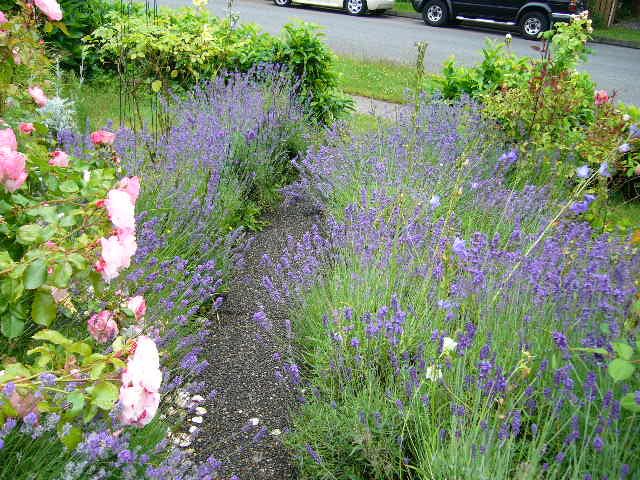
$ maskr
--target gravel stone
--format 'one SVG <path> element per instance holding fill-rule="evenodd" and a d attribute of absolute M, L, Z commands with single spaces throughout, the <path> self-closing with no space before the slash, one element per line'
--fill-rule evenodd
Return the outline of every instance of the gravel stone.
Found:
<path fill-rule="evenodd" d="M 228 295 L 221 309 L 217 313 L 217 324 L 205 347 L 210 365 L 203 375 L 208 391 L 217 390 L 215 399 L 207 399 L 203 404 L 208 412 L 201 426 L 197 455 L 202 462 L 211 455 L 225 463 L 223 475 L 237 475 L 242 480 L 284 480 L 297 478 L 292 456 L 277 436 L 289 426 L 289 412 L 297 406 L 294 396 L 275 380 L 274 373 L 277 365 L 272 357 L 277 350 L 274 340 L 267 336 L 260 336 L 261 331 L 251 317 L 261 306 L 275 325 L 283 325 L 286 315 L 281 306 L 275 305 L 260 285 L 266 267 L 261 264 L 262 256 L 266 253 L 277 259 L 286 246 L 289 234 L 298 241 L 318 220 L 317 214 L 307 205 L 301 204 L 294 206 L 282 206 L 267 216 L 268 226 L 256 235 L 245 257 L 246 262 L 244 270 L 234 275 L 230 282 Z M 256 443 L 251 440 L 262 428 L 275 432 Z M 249 432 L 241 432 L 248 423 L 253 426 Z M 260 425 L 252 425 L 258 418 Z M 274 328 L 276 335 L 281 334 Z"/>

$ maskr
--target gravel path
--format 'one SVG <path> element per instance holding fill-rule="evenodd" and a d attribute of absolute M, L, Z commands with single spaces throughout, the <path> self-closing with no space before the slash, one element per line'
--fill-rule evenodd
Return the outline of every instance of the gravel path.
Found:
<path fill-rule="evenodd" d="M 288 235 L 297 240 L 314 224 L 314 217 L 307 207 L 301 206 L 283 207 L 266 217 L 269 226 L 257 234 L 246 256 L 246 269 L 235 276 L 229 286 L 230 292 L 219 314 L 219 324 L 206 346 L 210 353 L 209 358 L 210 365 L 203 378 L 210 392 L 213 388 L 218 392 L 215 400 L 208 400 L 207 411 L 195 450 L 202 461 L 211 455 L 225 463 L 224 479 L 235 473 L 242 480 L 285 480 L 295 478 L 294 461 L 279 440 L 287 427 L 289 410 L 296 405 L 291 395 L 275 382 L 274 375 L 275 363 L 272 358 L 277 349 L 272 340 L 257 340 L 260 330 L 251 318 L 261 304 L 275 325 L 282 325 L 285 313 L 272 302 L 260 284 L 264 271 L 261 260 L 264 253 L 278 259 L 285 247 Z M 260 422 L 251 432 L 243 433 L 241 429 L 255 418 Z M 264 439 L 256 443 L 252 439 L 263 428 L 267 429 Z"/>
<path fill-rule="evenodd" d="M 368 97 L 357 96 L 353 95 L 352 97 L 355 103 L 357 113 L 368 114 L 378 116 L 390 120 L 397 120 L 403 105 L 395 103 L 373 99 Z"/>

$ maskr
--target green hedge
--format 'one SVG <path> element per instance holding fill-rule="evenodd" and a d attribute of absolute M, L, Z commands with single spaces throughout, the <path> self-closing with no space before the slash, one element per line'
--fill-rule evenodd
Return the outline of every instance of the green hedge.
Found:
<path fill-rule="evenodd" d="M 255 24 L 234 25 L 229 19 L 220 19 L 201 9 L 185 8 L 180 10 L 162 9 L 152 21 L 142 12 L 123 13 L 114 10 L 106 14 L 105 23 L 86 38 L 98 60 L 105 67 L 128 73 L 129 77 L 138 80 L 131 85 L 133 95 L 152 91 L 189 89 L 197 82 L 215 77 L 221 71 L 246 71 L 262 63 L 286 65 L 300 81 L 300 93 L 309 102 L 312 113 L 320 120 L 327 123 L 351 107 L 351 103 L 338 90 L 338 75 L 335 68 L 335 56 L 322 40 L 322 35 L 315 26 L 305 23 L 285 25 L 281 36 L 277 37 L 261 32 Z"/>

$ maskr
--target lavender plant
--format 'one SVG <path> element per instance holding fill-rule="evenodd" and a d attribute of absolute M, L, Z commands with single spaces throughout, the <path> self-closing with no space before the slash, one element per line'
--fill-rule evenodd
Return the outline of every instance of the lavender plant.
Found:
<path fill-rule="evenodd" d="M 278 190 L 292 175 L 289 159 L 300 147 L 302 106 L 291 92 L 290 76 L 279 67 L 261 66 L 246 74 L 226 75 L 197 89 L 188 98 L 178 98 L 166 109 L 172 125 L 157 141 L 152 135 L 122 130 L 117 133 L 114 158 L 126 172 L 144 179 L 138 202 L 137 233 L 138 248 L 130 269 L 107 287 L 120 295 L 145 296 L 147 306 L 144 326 L 145 332 L 166 353 L 160 357 L 163 374 L 161 410 L 154 420 L 139 431 L 123 430 L 117 421 L 118 411 L 109 416 L 102 415 L 89 422 L 77 448 L 67 451 L 50 443 L 56 429 L 66 429 L 59 417 L 48 416 L 37 426 L 7 424 L 0 434 L 0 454 L 9 460 L 0 467 L 0 477 L 14 471 L 15 478 L 170 478 L 199 479 L 212 478 L 221 467 L 222 461 L 212 458 L 203 464 L 195 463 L 188 448 L 200 432 L 197 428 L 189 428 L 188 422 L 209 394 L 199 377 L 208 366 L 203 347 L 212 328 L 212 319 L 223 301 L 225 276 L 242 262 L 245 228 L 259 228 L 258 215 L 280 195 Z M 80 160 L 92 154 L 95 148 L 90 138 L 66 130 L 59 133 L 59 143 Z M 47 458 L 36 455 L 37 451 L 48 451 Z"/>
<path fill-rule="evenodd" d="M 633 438 L 638 428 L 638 372 L 609 367 L 614 359 L 633 364 L 633 353 L 624 347 L 637 338 L 637 280 L 640 269 L 640 255 L 628 239 L 599 234 L 583 219 L 593 200 L 587 193 L 584 180 L 564 199 L 550 187 L 516 187 L 518 149 L 506 147 L 469 101 L 452 105 L 436 100 L 421 106 L 415 121 L 408 114 L 396 127 L 363 137 L 332 136 L 331 142 L 297 162 L 302 178 L 285 190 L 290 201 L 308 197 L 327 213 L 326 225 L 311 231 L 298 243 L 292 242 L 280 258 L 265 258 L 271 272 L 262 282 L 275 300 L 291 305 L 288 328 L 293 343 L 283 346 L 276 379 L 296 391 L 302 403 L 288 441 L 299 458 L 304 478 L 522 478 L 635 478 L 640 452 Z M 254 318 L 267 331 L 274 327 L 265 312 L 259 310 Z"/>

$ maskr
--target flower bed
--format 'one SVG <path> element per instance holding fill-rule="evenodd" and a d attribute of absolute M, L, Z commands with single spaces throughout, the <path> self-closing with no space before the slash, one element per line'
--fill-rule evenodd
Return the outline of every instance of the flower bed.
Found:
<path fill-rule="evenodd" d="M 517 172 L 517 151 L 501 152 L 501 136 L 481 117 L 479 105 L 466 101 L 453 105 L 436 100 L 422 104 L 416 119 L 409 113 L 397 126 L 359 137 L 335 135 L 329 145 L 312 151 L 297 164 L 302 178 L 286 190 L 290 200 L 311 199 L 328 214 L 326 228 L 309 232 L 303 241 L 270 260 L 272 271 L 262 282 L 275 300 L 289 304 L 296 349 L 284 348 L 276 379 L 294 389 L 302 404 L 288 442 L 298 455 L 302 478 L 633 478 L 638 475 L 639 447 L 634 439 L 640 410 L 640 384 L 637 369 L 638 277 L 640 266 L 637 244 L 599 233 L 583 220 L 592 200 L 585 197 L 586 178 L 564 199 L 553 188 L 529 186 L 520 191 L 510 187 Z M 274 326 L 262 310 L 254 318 L 267 332 Z"/>
<path fill-rule="evenodd" d="M 48 107 L 54 101 L 45 71 L 33 84 L 34 75 L 16 75 L 6 90 L 14 94 L 2 106 L 3 123 L 0 127 L 0 287 L 2 335 L 0 339 L 0 477 L 20 478 L 210 478 L 221 464 L 213 458 L 196 465 L 185 448 L 198 434 L 198 429 L 186 430 L 185 421 L 194 412 L 203 412 L 202 403 L 209 394 L 198 376 L 208 367 L 203 348 L 212 324 L 209 318 L 222 303 L 224 277 L 242 260 L 243 228 L 258 228 L 261 210 L 269 207 L 291 173 L 289 158 L 300 147 L 302 108 L 295 96 L 286 93 L 292 89 L 288 73 L 276 67 L 263 66 L 244 74 L 225 75 L 166 107 L 173 122 L 161 138 L 107 127 L 84 136 L 64 128 L 64 122 L 49 123 Z M 17 73 L 36 72 L 41 52 L 34 30 L 57 2 L 21 6 L 25 9 L 5 19 L 10 32 L 0 45 Z M 19 58 L 11 48 L 21 45 Z"/>

